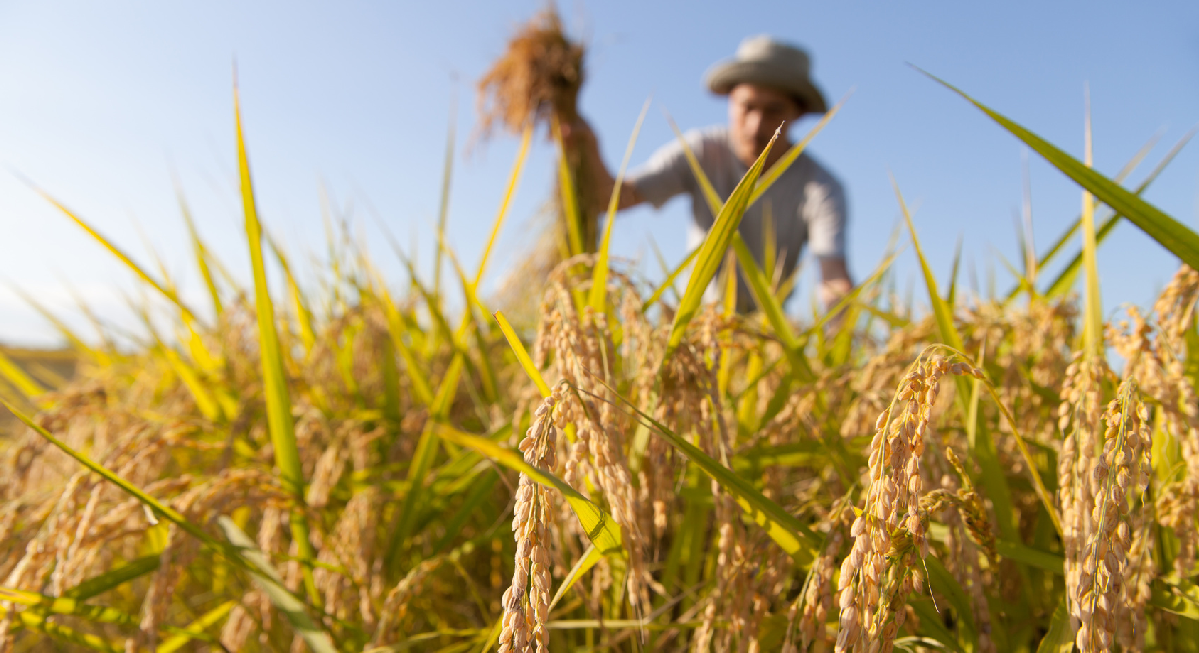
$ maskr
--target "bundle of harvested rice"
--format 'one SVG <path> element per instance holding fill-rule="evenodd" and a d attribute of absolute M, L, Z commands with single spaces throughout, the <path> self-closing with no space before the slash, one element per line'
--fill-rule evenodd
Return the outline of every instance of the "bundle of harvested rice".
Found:
<path fill-rule="evenodd" d="M 571 124 L 578 120 L 578 95 L 584 79 L 584 47 L 566 37 L 557 10 L 552 5 L 516 31 L 503 54 L 479 81 L 480 137 L 487 139 L 497 124 L 509 133 L 519 133 L 531 123 L 535 127 L 548 126 L 556 119 L 559 124 Z M 598 239 L 598 215 L 591 175 L 584 169 L 584 158 L 576 148 L 567 145 L 563 154 L 575 189 L 577 225 L 582 252 L 570 251 L 568 218 L 571 213 L 563 206 L 560 194 L 555 191 L 546 214 L 540 216 L 539 237 L 529 240 L 532 249 L 511 272 L 501 285 L 499 302 L 511 312 L 522 306 L 534 307 L 540 297 L 528 296 L 529 289 L 539 285 L 527 283 L 531 279 L 544 279 L 555 266 L 570 255 L 595 251 Z"/>

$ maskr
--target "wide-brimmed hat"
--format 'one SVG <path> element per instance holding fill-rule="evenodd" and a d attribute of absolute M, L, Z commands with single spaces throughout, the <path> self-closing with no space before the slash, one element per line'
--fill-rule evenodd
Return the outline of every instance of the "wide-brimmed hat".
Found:
<path fill-rule="evenodd" d="M 810 58 L 803 49 L 777 41 L 765 35 L 746 38 L 739 46 L 733 59 L 722 62 L 712 67 L 705 75 L 705 81 L 712 92 L 723 95 L 729 94 L 737 84 L 746 83 L 758 84 L 778 89 L 796 98 L 805 112 L 822 113 L 827 112 L 827 103 L 822 93 L 810 78 Z"/>

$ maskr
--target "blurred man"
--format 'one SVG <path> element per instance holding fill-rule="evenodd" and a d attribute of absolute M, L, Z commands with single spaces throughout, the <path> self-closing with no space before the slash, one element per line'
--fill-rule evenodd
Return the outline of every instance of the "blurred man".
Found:
<path fill-rule="evenodd" d="M 787 130 L 802 116 L 827 112 L 826 100 L 810 78 L 809 56 L 801 49 L 761 35 L 743 40 L 733 59 L 717 64 L 706 73 L 706 84 L 713 93 L 728 96 L 728 125 L 711 127 L 686 133 L 685 140 L 717 193 L 726 200 L 780 127 L 784 129 L 767 158 L 766 171 L 793 145 Z M 805 244 L 820 263 L 820 299 L 827 310 L 853 288 L 846 262 L 846 199 L 839 180 L 806 153 L 801 155 L 754 205 L 747 210 L 740 225 L 741 235 L 761 267 L 765 261 L 766 211 L 770 213 L 776 236 L 779 278 L 788 280 L 794 272 Z M 688 231 L 688 249 L 699 246 L 715 219 L 687 161 L 682 146 L 676 141 L 664 146 L 623 181 L 620 196 L 621 210 L 648 202 L 658 209 L 674 196 L 685 193 L 691 197 L 693 222 Z M 600 197 L 609 197 L 616 182 L 601 157 L 594 134 L 584 121 L 567 128 L 567 137 L 581 144 L 597 178 L 593 181 Z M 746 281 L 738 269 L 737 311 L 746 314 L 757 308 Z M 708 297 L 717 293 L 714 281 Z"/>

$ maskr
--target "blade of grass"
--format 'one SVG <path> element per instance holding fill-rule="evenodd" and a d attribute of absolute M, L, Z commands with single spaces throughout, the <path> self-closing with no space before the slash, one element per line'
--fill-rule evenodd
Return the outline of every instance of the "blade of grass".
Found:
<path fill-rule="evenodd" d="M 732 239 L 732 247 L 753 295 L 783 347 L 793 375 L 801 381 L 809 381 L 815 378 L 815 374 L 803 353 L 803 344 L 796 336 L 783 311 L 782 305 L 771 289 L 767 278 L 754 259 L 753 255 L 739 233 L 734 233 Z"/>
<path fill-rule="evenodd" d="M 437 231 L 442 234 L 447 230 L 448 215 L 456 136 L 456 98 L 452 97 L 450 102 L 449 121 L 438 215 Z M 442 244 L 440 240 L 435 254 L 434 267 L 433 291 L 435 296 L 441 297 Z"/>
<path fill-rule="evenodd" d="M 757 202 L 764 194 L 787 170 L 806 148 L 813 138 L 824 129 L 843 106 L 853 92 L 851 91 L 824 114 L 816 125 L 798 142 L 792 146 L 765 172 L 755 186 L 748 202 L 747 207 Z"/>
<path fill-rule="evenodd" d="M 1011 493 L 993 441 L 984 425 L 979 424 L 975 444 L 969 453 L 978 463 L 983 475 L 983 485 L 994 506 L 994 510 L 1002 535 L 1009 539 L 1018 539 L 1017 527 L 1012 509 Z M 962 340 L 955 326 L 952 310 L 940 295 L 934 275 L 923 254 L 908 207 L 904 201 L 896 180 L 892 177 L 892 184 L 909 230 L 915 252 L 919 262 L 941 340 L 958 353 L 963 349 Z M 969 416 L 970 383 L 965 378 L 955 375 L 955 399 L 963 417 Z"/>
<path fill-rule="evenodd" d="M 496 312 L 494 316 L 521 366 L 535 384 L 543 397 L 549 397 L 551 393 L 550 389 L 532 361 L 523 345 L 502 312 Z"/>
<path fill-rule="evenodd" d="M 595 312 L 603 312 L 606 294 L 611 236 L 619 203 L 620 191 L 625 173 L 651 100 L 647 99 L 643 105 L 626 148 L 624 156 L 616 177 L 608 208 L 604 235 L 601 241 L 593 271 L 592 283 L 588 303 Z"/>
<path fill-rule="evenodd" d="M 561 127 L 555 111 L 551 115 L 551 131 L 558 149 L 558 178 L 560 187 L 561 201 L 567 228 L 568 245 L 570 257 L 585 252 L 579 227 L 580 223 L 578 200 L 572 173 L 567 160 L 567 154 L 561 131 Z"/>
<path fill-rule="evenodd" d="M 504 221 L 521 175 L 531 140 L 533 128 L 531 122 L 524 130 L 519 151 L 506 190 L 501 206 L 486 245 L 482 253 L 473 283 L 478 288 L 483 275 L 492 250 L 496 241 L 497 235 Z"/>
<path fill-rule="evenodd" d="M 99 636 L 87 633 L 83 633 L 50 620 L 45 617 L 26 611 L 21 611 L 17 617 L 17 624 L 22 627 L 44 633 L 55 638 L 94 650 L 110 653 L 123 653 L 127 648 L 123 645 L 118 646 Z"/>
<path fill-rule="evenodd" d="M 252 573 L 255 584 L 265 593 L 272 604 L 279 610 L 314 653 L 336 653 L 336 649 L 328 634 L 321 630 L 311 619 L 305 611 L 304 606 L 294 595 L 284 589 L 282 578 L 274 568 L 265 554 L 258 550 L 253 541 L 229 517 L 221 515 L 218 519 L 218 524 L 227 539 L 247 559 L 253 562 L 258 569 Z"/>
<path fill-rule="evenodd" d="M 4 348 L 0 347 L 0 376 L 8 381 L 27 399 L 31 401 L 46 392 L 45 388 L 30 376 L 6 354 Z M 48 404 L 41 407 L 48 407 Z"/>
<path fill-rule="evenodd" d="M 656 432 L 730 494 L 742 508 L 748 518 L 763 527 L 771 538 L 803 567 L 811 563 L 821 543 L 817 537 L 810 529 L 780 506 L 766 497 L 749 482 L 641 410 L 618 394 L 615 395 L 635 414 L 638 420 Z M 603 380 L 595 377 L 599 383 L 606 385 Z M 593 395 L 597 399 L 604 399 Z"/>
<path fill-rule="evenodd" d="M 146 284 L 155 289 L 177 307 L 186 318 L 196 320 L 196 316 L 174 291 L 153 277 L 122 250 L 76 214 L 54 198 L 28 180 L 24 180 L 33 190 L 53 205 L 68 217 L 119 260 Z"/>
<path fill-rule="evenodd" d="M 576 583 L 581 577 L 603 558 L 602 552 L 592 544 L 584 554 L 575 564 L 567 575 L 562 581 L 547 610 L 552 611 L 561 599 Z"/>
<path fill-rule="evenodd" d="M 668 290 L 673 290 L 677 296 L 677 292 L 674 288 L 674 282 L 687 268 L 695 259 L 699 253 L 701 248 L 697 247 L 690 251 L 684 259 L 666 278 L 644 303 L 642 309 L 643 313 L 648 311 L 650 307 L 660 300 L 662 295 Z"/>
<path fill-rule="evenodd" d="M 180 181 L 175 177 L 174 182 L 177 200 L 188 231 L 189 238 L 198 269 L 209 293 L 209 297 L 213 307 L 215 317 L 219 319 L 223 312 L 223 306 L 218 288 L 208 262 L 209 252 L 196 227 L 188 204 L 184 195 Z"/>
<path fill-rule="evenodd" d="M 297 544 L 304 571 L 304 582 L 309 599 L 315 605 L 319 605 L 319 596 L 313 579 L 311 562 L 315 559 L 315 552 L 310 540 L 306 513 L 303 469 L 297 445 L 286 373 L 276 328 L 273 304 L 268 289 L 262 246 L 262 229 L 258 219 L 242 125 L 238 93 L 235 83 L 234 92 L 234 103 L 241 197 L 245 216 L 245 224 L 253 274 L 262 371 L 268 423 L 276 464 L 286 489 L 296 502 L 297 508 L 291 515 L 292 535 Z"/>
<path fill-rule="evenodd" d="M 1188 132 L 1171 149 L 1154 168 L 1142 183 L 1133 192 L 1139 196 L 1149 187 L 1195 135 L 1199 127 Z M 1067 266 L 1049 285 L 1044 294 L 1048 297 L 1061 297 L 1073 284 L 1075 276 L 1081 264 L 1082 255 L 1080 251 Z M 1081 225 L 1082 218 L 1080 214 L 1037 263 L 1037 269 L 1044 269 L 1048 264 L 1074 237 Z M 1097 243 L 1101 243 L 1123 215 L 1108 211 L 1112 214 L 1106 218 L 1096 233 Z M 1133 160 L 1128 163 L 1114 179 L 1116 183 L 1121 183 L 1147 149 L 1143 148 Z M 1018 293 L 1019 288 L 1012 288 L 1006 296 L 1008 302 Z M 1152 140 L 1144 148 L 1149 147 L 1156 141 Z"/>
<path fill-rule="evenodd" d="M 1191 267 L 1199 270 L 1199 235 L 1181 223 L 1064 152 L 1023 127 L 975 100 L 957 88 L 923 70 L 916 69 L 959 95 L 982 111 L 988 116 L 1037 152 L 1050 163 L 1116 211 L 1127 218 L 1148 235 Z"/>
<path fill-rule="evenodd" d="M 300 337 L 305 353 L 311 352 L 316 341 L 315 324 L 313 315 L 307 304 L 305 297 L 293 273 L 288 257 L 279 243 L 269 232 L 264 229 L 263 234 L 283 272 L 286 282 L 291 304 L 295 311 L 300 333 Z"/>
<path fill-rule="evenodd" d="M 623 552 L 620 529 L 613 517 L 563 481 L 551 474 L 526 463 L 520 453 L 505 448 L 485 438 L 463 432 L 444 424 L 436 426 L 439 436 L 446 440 L 471 449 L 509 468 L 524 474 L 531 480 L 546 487 L 557 489 L 570 505 L 584 530 L 595 547 L 604 555 L 612 555 Z"/>
<path fill-rule="evenodd" d="M 85 601 L 157 570 L 160 564 L 161 556 L 157 555 L 149 555 L 138 558 L 98 576 L 90 578 L 67 590 L 62 594 L 63 598 L 71 598 L 81 601 Z"/>
<path fill-rule="evenodd" d="M 93 347 L 84 342 L 80 336 L 64 322 L 44 305 L 16 285 L 10 284 L 9 289 L 45 319 L 52 324 L 73 349 L 103 366 L 107 367 L 111 363 L 111 358 L 103 349 Z"/>
<path fill-rule="evenodd" d="M 680 295 L 678 291 L 674 286 L 674 276 L 663 255 L 652 235 L 647 235 L 648 240 L 656 260 L 662 273 L 667 275 L 667 280 L 664 280 L 658 289 L 656 289 L 653 295 L 650 299 L 656 301 L 656 297 L 659 297 L 662 290 L 667 290 L 673 294 L 676 302 L 680 299 Z M 688 254 L 687 261 L 691 260 L 692 255 Z M 649 305 L 648 300 L 645 306 Z"/>
<path fill-rule="evenodd" d="M 698 311 L 708 285 L 720 266 L 721 260 L 732 242 L 744 213 L 750 192 L 761 171 L 767 157 L 780 132 L 776 131 L 771 140 L 742 180 L 737 185 L 725 206 L 721 210 L 703 243 L 697 256 L 695 266 L 672 324 L 662 365 L 666 362 L 681 343 L 686 327 Z"/>
<path fill-rule="evenodd" d="M 1073 650 L 1075 642 L 1075 630 L 1071 625 L 1071 617 L 1067 609 L 1067 602 L 1063 595 L 1052 615 L 1048 631 L 1038 646 L 1037 653 L 1069 653 Z"/>
<path fill-rule="evenodd" d="M 205 633 L 206 630 L 213 627 L 218 623 L 222 622 L 237 604 L 235 601 L 226 601 L 202 615 L 185 628 L 182 632 L 164 640 L 157 648 L 157 653 L 173 653 L 195 639 L 214 639 Z"/>
<path fill-rule="evenodd" d="M 1084 320 L 1083 349 L 1094 359 L 1100 359 L 1104 355 L 1103 332 L 1104 324 L 1103 320 L 1096 253 L 1096 244 L 1094 218 L 1094 202 L 1092 194 L 1084 190 L 1082 197 L 1082 234 L 1083 266 L 1085 270 Z M 1086 95 L 1085 124 L 1085 146 L 1084 165 L 1089 169 L 1092 164 L 1092 137 L 1089 88 Z"/>

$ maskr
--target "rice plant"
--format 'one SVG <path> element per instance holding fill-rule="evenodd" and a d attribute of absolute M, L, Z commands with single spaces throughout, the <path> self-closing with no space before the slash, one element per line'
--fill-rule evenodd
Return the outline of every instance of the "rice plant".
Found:
<path fill-rule="evenodd" d="M 199 312 L 179 298 L 171 279 L 149 272 L 65 206 L 63 213 L 129 266 L 175 315 L 171 333 L 147 318 L 148 344 L 134 351 L 92 344 L 67 331 L 81 364 L 77 378 L 57 385 L 0 357 L 4 403 L 25 425 L 4 434 L 0 506 L 0 650 L 453 651 L 884 651 L 895 650 L 1014 651 L 1197 650 L 1199 593 L 1194 584 L 1199 492 L 1199 337 L 1194 316 L 1199 290 L 1199 237 L 1128 191 L 987 107 L 977 106 L 1085 187 L 1082 216 L 1047 254 L 1030 255 L 1013 293 L 984 298 L 937 286 L 898 188 L 896 194 L 923 277 L 929 311 L 918 313 L 893 291 L 892 254 L 842 303 L 843 329 L 786 318 L 777 288 L 740 243 L 736 223 L 778 171 L 761 172 L 765 154 L 728 199 L 709 194 L 717 219 L 677 300 L 608 256 L 606 237 L 569 253 L 537 289 L 533 323 L 516 328 L 480 294 L 491 247 L 475 270 L 465 270 L 442 243 L 465 302 L 460 314 L 445 313 L 447 286 L 412 273 L 400 289 L 383 280 L 364 246 L 338 233 L 328 265 L 303 276 L 258 220 L 245 141 L 238 122 L 239 174 L 253 281 L 241 286 L 193 228 L 192 249 L 213 310 Z M 1116 219 L 1129 219 L 1181 259 L 1181 268 L 1147 314 L 1128 307 L 1105 324 L 1098 302 L 1096 250 Z M 729 253 L 744 267 L 762 314 L 746 317 L 700 299 Z M 500 231 L 532 137 L 526 121 L 521 149 L 492 232 Z M 1072 248 L 1080 255 L 1054 280 L 1035 273 Z M 277 274 L 287 292 L 272 297 L 267 276 Z M 1097 229 L 1096 199 L 1114 211 Z M 1081 274 L 1082 300 L 1068 291 Z M 1114 370 L 1108 349 L 1125 361 Z"/>

